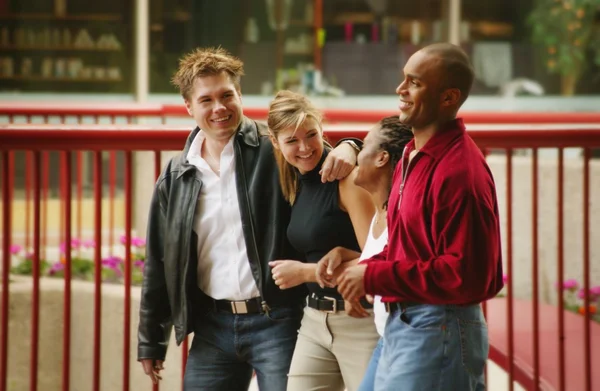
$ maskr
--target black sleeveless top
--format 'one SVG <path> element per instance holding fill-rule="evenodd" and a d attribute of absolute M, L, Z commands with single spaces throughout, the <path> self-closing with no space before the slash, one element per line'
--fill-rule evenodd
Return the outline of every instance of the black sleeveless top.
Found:
<path fill-rule="evenodd" d="M 293 247 L 299 252 L 305 255 L 306 262 L 316 263 L 326 254 L 335 247 L 340 246 L 360 252 L 360 248 L 349 215 L 339 208 L 339 181 L 321 183 L 320 168 L 329 151 L 325 151 L 318 165 L 311 171 L 303 175 L 298 173 L 299 179 L 299 189 L 292 210 L 291 218 L 287 231 L 288 238 Z M 321 288 L 317 283 L 307 283 L 308 290 L 320 297 L 325 296 L 342 299 L 336 288 Z"/>

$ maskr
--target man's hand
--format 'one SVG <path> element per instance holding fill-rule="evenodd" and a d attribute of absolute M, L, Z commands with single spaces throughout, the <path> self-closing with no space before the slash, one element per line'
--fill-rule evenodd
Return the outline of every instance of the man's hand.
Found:
<path fill-rule="evenodd" d="M 140 361 L 143 367 L 144 373 L 150 377 L 154 384 L 158 384 L 159 380 L 163 380 L 159 373 L 164 369 L 163 362 L 162 360 L 142 359 Z"/>
<path fill-rule="evenodd" d="M 333 288 L 337 285 L 336 278 L 340 274 L 335 272 L 343 262 L 341 249 L 337 247 L 328 252 L 317 264 L 315 275 L 317 282 L 321 288 L 328 287 Z"/>
<path fill-rule="evenodd" d="M 348 315 L 352 317 L 358 318 L 362 318 L 369 317 L 370 313 L 366 310 L 358 300 L 354 301 L 351 301 L 345 300 L 345 310 Z"/>
<path fill-rule="evenodd" d="M 335 149 L 331 151 L 323 163 L 320 171 L 322 183 L 330 182 L 336 180 L 341 180 L 349 175 L 355 167 L 357 159 L 357 151 L 351 146 L 346 143 L 339 144 Z"/>
<path fill-rule="evenodd" d="M 268 263 L 272 268 L 272 274 L 275 284 L 281 289 L 287 289 L 292 288 L 306 282 L 306 269 L 307 265 L 299 261 L 289 260 L 277 260 Z"/>
<path fill-rule="evenodd" d="M 364 277 L 367 266 L 366 264 L 359 264 L 348 268 L 348 269 L 343 272 L 338 280 L 338 292 L 348 301 L 354 301 L 365 295 L 364 282 Z"/>

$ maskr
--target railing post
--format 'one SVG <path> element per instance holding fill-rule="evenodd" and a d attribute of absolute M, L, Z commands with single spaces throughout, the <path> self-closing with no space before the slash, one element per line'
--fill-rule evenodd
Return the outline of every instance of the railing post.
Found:
<path fill-rule="evenodd" d="M 7 386 L 7 382 L 8 374 L 7 370 L 8 366 L 8 336 L 9 330 L 8 326 L 9 310 L 9 271 L 11 263 L 11 254 L 10 250 L 11 242 L 11 211 L 10 188 L 8 185 L 10 173 L 9 160 L 9 151 L 2 151 L 1 156 L 1 167 L 2 171 L 1 175 L 2 183 L 2 289 L 1 300 L 2 304 L 1 309 L 2 316 L 1 323 L 0 358 L 0 390 L 5 391 Z"/>

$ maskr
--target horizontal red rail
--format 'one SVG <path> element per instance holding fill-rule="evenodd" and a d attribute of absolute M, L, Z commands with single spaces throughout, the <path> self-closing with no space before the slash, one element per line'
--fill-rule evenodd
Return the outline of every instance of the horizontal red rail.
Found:
<path fill-rule="evenodd" d="M 89 116 L 161 116 L 163 112 L 163 107 L 159 104 L 149 104 L 129 103 L 125 102 L 116 104 L 77 104 L 65 102 L 64 104 L 51 104 L 45 103 L 25 102 L 17 104 L 0 102 L 0 115 L 44 116 L 78 116 L 82 115 Z"/>
<path fill-rule="evenodd" d="M 128 102 L 116 103 L 82 104 L 70 102 L 49 104 L 45 102 L 36 102 L 4 103 L 0 102 L 0 116 L 82 116 L 142 116 L 185 117 L 189 116 L 183 104 L 143 104 Z M 567 124 L 600 123 L 600 112 L 494 112 L 464 111 L 459 114 L 469 123 L 473 124 L 477 123 L 510 124 L 518 123 L 529 124 Z M 326 120 L 332 122 L 356 122 L 375 123 L 384 117 L 397 114 L 398 110 L 359 110 L 330 108 L 323 110 Z M 248 117 L 256 119 L 266 119 L 268 111 L 267 107 L 245 107 L 244 112 Z"/>
<path fill-rule="evenodd" d="M 565 112 L 473 112 L 464 111 L 458 114 L 468 123 L 505 124 L 523 123 L 528 124 L 558 123 L 569 124 L 594 123 L 600 123 L 600 112 L 585 112 L 579 113 Z M 339 109 L 324 109 L 323 112 L 327 121 L 334 122 L 358 122 L 375 123 L 384 117 L 398 114 L 398 110 L 361 110 Z M 183 105 L 163 105 L 163 116 L 188 116 L 187 111 Z M 267 118 L 268 108 L 244 108 L 244 114 L 250 118 L 259 119 L 263 119 Z"/>
<path fill-rule="evenodd" d="M 122 126 L 108 125 L 0 125 L 0 150 L 76 150 L 81 149 L 98 151 L 107 150 L 180 150 L 190 132 L 190 128 L 161 126 L 157 127 L 126 125 Z M 600 147 L 600 125 L 578 126 L 551 126 L 545 125 L 533 126 L 489 126 L 489 131 L 482 125 L 472 127 L 469 133 L 481 148 L 583 147 Z M 325 126 L 325 133 L 332 142 L 344 137 L 365 137 L 366 129 L 358 127 L 347 126 L 340 128 Z"/>

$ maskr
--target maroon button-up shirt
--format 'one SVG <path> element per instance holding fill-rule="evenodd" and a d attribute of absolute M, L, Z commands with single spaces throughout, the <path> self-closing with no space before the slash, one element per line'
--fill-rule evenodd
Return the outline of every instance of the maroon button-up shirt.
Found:
<path fill-rule="evenodd" d="M 493 176 L 480 150 L 466 132 L 462 119 L 456 119 L 437 132 L 409 162 L 408 157 L 414 147 L 414 140 L 407 145 L 401 164 L 396 167 L 388 207 L 388 244 L 382 252 L 368 260 L 364 283 L 366 292 L 383 296 L 383 301 L 388 302 L 404 301 L 431 304 L 464 304 L 479 303 L 496 295 L 503 286 L 499 215 Z"/>

